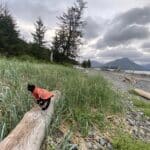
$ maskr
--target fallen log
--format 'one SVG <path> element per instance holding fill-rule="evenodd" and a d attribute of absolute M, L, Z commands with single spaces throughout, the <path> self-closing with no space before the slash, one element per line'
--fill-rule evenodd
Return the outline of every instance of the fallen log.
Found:
<path fill-rule="evenodd" d="M 126 81 L 132 84 L 136 84 L 137 83 L 137 79 L 133 77 L 131 77 L 125 76 L 123 80 L 125 83 Z"/>
<path fill-rule="evenodd" d="M 133 89 L 133 92 L 138 95 L 150 100 L 150 93 L 145 91 L 141 89 Z"/>
<path fill-rule="evenodd" d="M 20 122 L 12 131 L 0 144 L 0 150 L 40 150 L 41 145 L 43 141 L 47 128 L 51 121 L 53 113 L 54 113 L 54 104 L 59 100 L 60 96 L 61 95 L 59 91 L 53 91 L 54 95 L 55 96 L 51 99 L 51 103 L 47 110 L 43 111 L 41 109 L 39 106 L 37 106 L 33 108 L 25 114 L 23 118 Z"/>
<path fill-rule="evenodd" d="M 132 82 L 132 79 L 126 76 L 124 77 L 125 81 Z"/>

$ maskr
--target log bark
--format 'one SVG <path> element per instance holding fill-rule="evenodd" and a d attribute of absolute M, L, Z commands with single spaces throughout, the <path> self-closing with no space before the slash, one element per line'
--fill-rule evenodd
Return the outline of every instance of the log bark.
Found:
<path fill-rule="evenodd" d="M 134 93 L 147 99 L 150 100 L 150 93 L 145 91 L 141 89 L 134 89 L 133 91 Z"/>
<path fill-rule="evenodd" d="M 51 121 L 53 113 L 54 113 L 54 104 L 59 100 L 60 96 L 61 95 L 59 91 L 53 91 L 54 95 L 54 96 L 51 100 L 50 106 L 44 111 L 38 106 L 35 107 L 25 114 L 23 118 L 17 126 L 12 131 L 0 144 L 0 150 L 40 150 L 41 145 L 45 136 L 46 131 Z"/>

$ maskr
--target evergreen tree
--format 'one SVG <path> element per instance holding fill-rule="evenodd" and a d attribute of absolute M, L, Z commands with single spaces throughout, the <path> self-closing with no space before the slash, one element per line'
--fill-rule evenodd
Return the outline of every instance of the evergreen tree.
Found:
<path fill-rule="evenodd" d="M 87 62 L 85 59 L 81 64 L 81 66 L 84 68 L 90 68 L 91 66 L 91 62 L 88 58 Z"/>
<path fill-rule="evenodd" d="M 35 33 L 32 33 L 33 38 L 34 42 L 35 43 L 31 44 L 30 48 L 30 52 L 32 56 L 36 58 L 45 60 L 49 60 L 49 54 L 50 56 L 49 48 L 48 50 L 45 46 L 44 48 L 44 45 L 46 42 L 44 39 L 45 34 L 46 30 L 46 28 L 43 23 L 42 19 L 39 17 L 34 25 L 35 25 Z"/>
<path fill-rule="evenodd" d="M 81 65 L 83 68 L 87 68 L 87 62 L 85 61 L 84 60 L 81 64 Z"/>
<path fill-rule="evenodd" d="M 15 22 L 13 18 L 6 7 L 3 7 L 1 4 L 0 11 L 0 49 L 1 53 L 3 53 L 9 55 L 14 55 L 19 52 L 16 51 L 18 51 L 16 47 L 16 44 L 18 44 L 19 38 L 19 33 L 16 28 L 17 28 Z"/>
<path fill-rule="evenodd" d="M 63 15 L 58 18 L 60 22 L 60 27 L 58 31 L 57 30 L 56 35 L 53 40 L 52 46 L 52 50 L 58 52 L 54 52 L 58 55 L 64 56 L 61 58 L 75 59 L 76 55 L 77 57 L 77 52 L 78 48 L 81 43 L 82 33 L 82 29 L 85 23 L 82 19 L 83 12 L 86 3 L 82 0 L 77 0 L 77 1 L 72 7 L 68 8 L 67 12 L 64 12 Z M 57 43 L 57 49 L 54 49 L 55 45 L 55 43 Z M 57 36 L 57 42 L 56 42 L 56 38 Z M 55 58 L 55 55 L 54 56 Z"/>
<path fill-rule="evenodd" d="M 45 34 L 46 30 L 46 28 L 43 23 L 43 22 L 40 17 L 39 17 L 36 22 L 35 25 L 36 30 L 34 34 L 33 32 L 32 34 L 34 41 L 34 43 L 38 45 L 40 47 L 44 47 L 45 42 L 44 39 Z"/>
<path fill-rule="evenodd" d="M 87 62 L 87 67 L 90 68 L 91 66 L 91 62 L 89 58 Z"/>

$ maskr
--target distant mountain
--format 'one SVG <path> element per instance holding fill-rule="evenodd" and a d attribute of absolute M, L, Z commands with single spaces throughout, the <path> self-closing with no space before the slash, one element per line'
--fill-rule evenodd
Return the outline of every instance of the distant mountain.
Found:
<path fill-rule="evenodd" d="M 103 64 L 98 62 L 99 61 L 91 61 L 91 67 L 94 68 L 99 68 L 103 66 Z"/>
<path fill-rule="evenodd" d="M 142 66 L 138 64 L 137 64 L 129 59 L 127 58 L 120 58 L 122 59 L 118 59 L 114 61 L 112 61 L 103 65 L 102 68 L 113 69 L 130 70 L 144 70 L 146 69 Z"/>
<path fill-rule="evenodd" d="M 146 70 L 150 71 L 150 64 L 144 64 L 146 65 L 142 65 Z"/>

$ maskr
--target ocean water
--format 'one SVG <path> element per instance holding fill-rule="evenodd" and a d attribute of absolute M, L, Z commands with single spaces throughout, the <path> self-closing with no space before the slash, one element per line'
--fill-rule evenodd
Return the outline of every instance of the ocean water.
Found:
<path fill-rule="evenodd" d="M 129 70 L 125 70 L 126 73 L 130 73 L 139 74 L 150 75 L 150 71 L 137 71 Z"/>
<path fill-rule="evenodd" d="M 138 74 L 145 75 L 150 75 L 150 71 L 139 71 L 135 70 L 137 71 L 133 70 L 122 70 L 123 72 L 130 73 Z M 112 72 L 116 70 L 114 69 L 107 69 L 108 71 L 112 71 Z M 93 68 L 98 71 L 102 69 L 100 68 Z"/>

